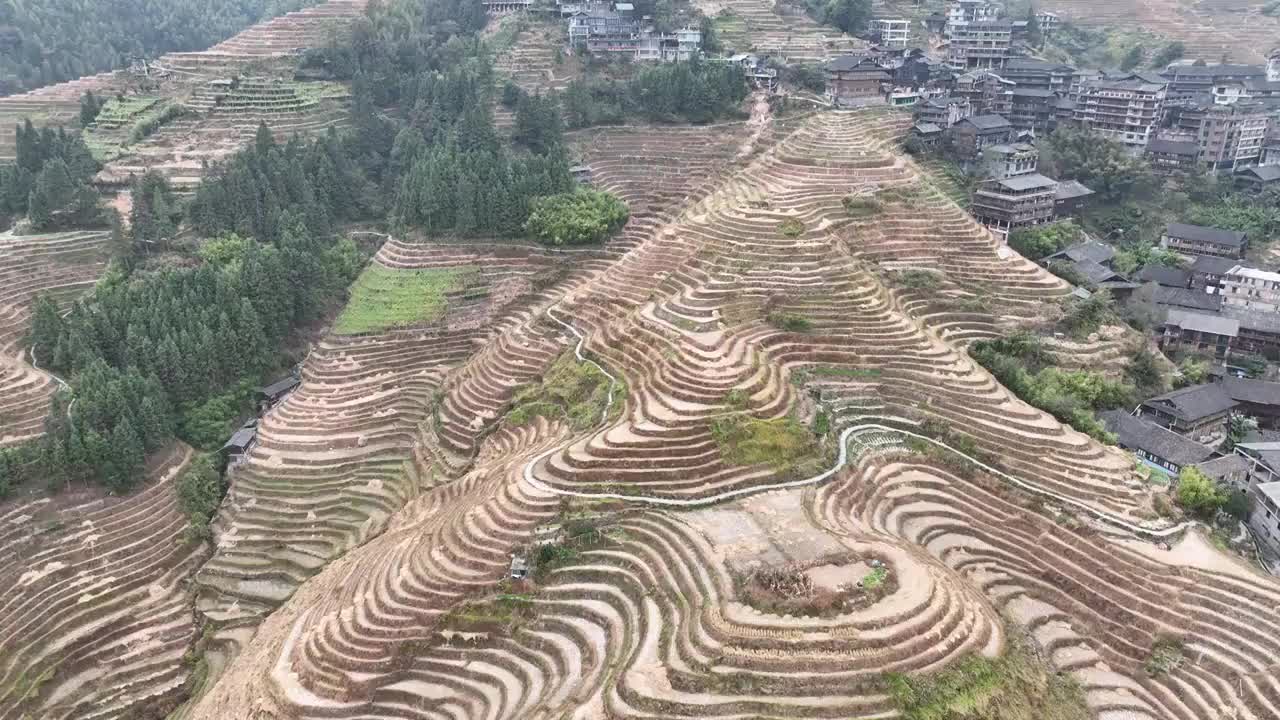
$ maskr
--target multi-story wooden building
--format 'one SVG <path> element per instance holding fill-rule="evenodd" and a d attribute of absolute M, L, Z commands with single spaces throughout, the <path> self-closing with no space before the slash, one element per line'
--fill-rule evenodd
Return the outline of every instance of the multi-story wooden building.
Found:
<path fill-rule="evenodd" d="M 834 59 L 826 64 L 826 96 L 833 104 L 840 107 L 855 107 L 882 103 L 893 79 L 891 72 L 879 63 L 877 58 L 866 55 L 848 55 Z"/>
<path fill-rule="evenodd" d="M 1057 181 L 1036 173 L 1030 173 L 1007 178 L 984 181 L 974 193 L 970 209 L 979 222 L 999 232 L 1051 222 L 1055 216 L 1055 204 Z"/>
<path fill-rule="evenodd" d="M 1218 228 L 1177 223 L 1169 223 L 1161 239 L 1161 247 L 1186 255 L 1204 255 L 1242 259 L 1247 246 L 1247 235 L 1243 232 L 1227 230 Z"/>

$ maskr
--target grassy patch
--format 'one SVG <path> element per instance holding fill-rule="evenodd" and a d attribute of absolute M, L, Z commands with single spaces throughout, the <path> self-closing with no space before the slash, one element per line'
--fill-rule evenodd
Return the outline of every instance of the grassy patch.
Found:
<path fill-rule="evenodd" d="M 329 81 L 311 81 L 307 82 L 295 82 L 291 86 L 296 96 L 304 102 L 316 102 L 327 99 L 343 98 L 350 94 L 346 86 L 341 83 Z"/>
<path fill-rule="evenodd" d="M 861 197 L 847 196 L 842 199 L 842 204 L 846 212 L 850 217 L 859 218 L 866 217 L 878 213 L 881 209 L 881 205 L 879 201 L 872 197 Z"/>
<path fill-rule="evenodd" d="M 541 381 L 525 387 L 515 395 L 512 408 L 505 418 L 510 425 L 523 425 L 540 416 L 555 419 L 566 419 L 575 430 L 586 430 L 600 421 L 607 403 L 611 384 L 609 378 L 591 363 L 579 363 L 572 351 L 565 351 L 551 366 Z M 614 398 L 611 417 L 620 414 L 625 396 L 625 387 L 620 383 L 613 387 Z"/>
<path fill-rule="evenodd" d="M 778 231 L 783 235 L 790 238 L 796 238 L 802 235 L 805 231 L 805 226 L 800 220 L 793 218 L 789 218 L 779 223 L 778 227 Z"/>
<path fill-rule="evenodd" d="M 768 465 L 781 472 L 793 469 L 804 460 L 817 457 L 819 453 L 812 433 L 792 417 L 767 420 L 756 419 L 740 415 L 719 418 L 712 423 L 712 434 L 726 463 L 737 466 Z"/>
<path fill-rule="evenodd" d="M 1180 638 L 1169 636 L 1160 636 L 1154 643 L 1149 657 L 1144 666 L 1145 671 L 1152 677 L 1157 677 L 1173 670 L 1180 666 L 1184 659 L 1184 643 Z"/>
<path fill-rule="evenodd" d="M 1081 687 L 1070 677 L 1052 672 L 1031 648 L 1031 641 L 1018 632 L 1010 632 L 1011 642 L 1005 655 L 997 659 L 969 656 L 936 673 L 919 677 L 893 672 L 886 676 L 889 694 L 904 720 L 1087 720 L 1090 716 Z"/>
<path fill-rule="evenodd" d="M 478 268 L 471 267 L 438 269 L 394 269 L 375 263 L 368 266 L 360 275 L 352 287 L 350 300 L 335 322 L 334 332 L 340 334 L 364 333 L 437 320 L 443 315 L 446 306 L 444 292 L 463 288 L 478 275 Z"/>
<path fill-rule="evenodd" d="M 774 327 L 789 332 L 807 332 L 812 328 L 812 324 L 810 320 L 798 314 L 784 311 L 775 311 L 768 314 L 767 318 L 767 322 Z"/>
<path fill-rule="evenodd" d="M 908 269 L 894 273 L 894 279 L 898 285 L 906 288 L 928 290 L 937 288 L 941 283 L 941 276 L 935 271 L 920 269 Z"/>
<path fill-rule="evenodd" d="M 791 383 L 801 386 L 816 378 L 836 378 L 856 380 L 873 379 L 882 376 L 882 370 L 878 368 L 859 368 L 830 365 L 815 365 L 793 371 L 790 376 Z"/>
<path fill-rule="evenodd" d="M 510 632 L 536 618 L 536 607 L 529 596 L 518 594 L 503 594 L 487 600 L 464 603 L 456 607 L 441 619 L 440 624 L 441 628 L 465 632 L 486 632 L 500 630 Z"/>

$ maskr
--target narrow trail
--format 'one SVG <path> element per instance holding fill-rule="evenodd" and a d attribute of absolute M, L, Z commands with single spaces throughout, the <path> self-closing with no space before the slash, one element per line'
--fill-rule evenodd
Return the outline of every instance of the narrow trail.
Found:
<path fill-rule="evenodd" d="M 985 471 L 1020 489 L 1071 507 L 1138 538 L 1156 541 L 1176 536 L 1196 523 L 1189 521 L 1167 528 L 1155 529 L 1133 524 L 1121 516 L 1098 509 L 1077 500 L 1039 487 L 988 465 L 936 439 L 907 430 L 875 422 L 863 422 L 845 428 L 838 438 L 838 457 L 832 467 L 811 477 L 731 490 L 705 497 L 683 499 L 646 495 L 568 490 L 547 484 L 535 476 L 534 469 L 540 462 L 554 454 L 569 449 L 570 443 L 545 451 L 527 462 L 522 469 L 522 479 L 539 491 L 562 496 L 599 500 L 620 500 L 667 507 L 690 508 L 703 507 L 746 496 L 774 491 L 815 485 L 832 477 L 849 462 L 848 444 L 851 438 L 862 432 L 889 432 L 926 442 L 956 454 Z M 583 355 L 586 337 L 578 328 L 554 315 L 552 306 L 544 311 L 548 317 L 571 332 L 577 339 L 574 352 L 578 361 L 590 363 L 611 380 L 606 404 L 601 417 L 601 426 L 606 422 L 613 405 L 617 378 L 597 362 Z M 878 420 L 902 422 L 900 418 L 877 416 L 863 416 Z"/>
<path fill-rule="evenodd" d="M 34 344 L 29 351 L 31 359 L 31 364 L 34 369 L 47 375 L 57 382 L 64 390 L 73 395 L 71 400 L 66 409 L 66 418 L 70 420 L 73 407 L 76 401 L 73 391 L 70 385 L 52 372 L 43 370 L 39 367 Z"/>

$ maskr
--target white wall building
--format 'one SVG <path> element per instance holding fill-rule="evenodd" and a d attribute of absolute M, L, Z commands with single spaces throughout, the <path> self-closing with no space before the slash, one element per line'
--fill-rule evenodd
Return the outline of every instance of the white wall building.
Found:
<path fill-rule="evenodd" d="M 1280 312 L 1280 273 L 1273 272 L 1236 265 L 1223 276 L 1221 282 L 1221 292 L 1224 304 L 1270 312 Z"/>
<path fill-rule="evenodd" d="M 885 47 L 905 49 L 908 45 L 910 32 L 910 19 L 878 19 L 874 21 L 873 29 L 879 37 L 879 43 Z"/>

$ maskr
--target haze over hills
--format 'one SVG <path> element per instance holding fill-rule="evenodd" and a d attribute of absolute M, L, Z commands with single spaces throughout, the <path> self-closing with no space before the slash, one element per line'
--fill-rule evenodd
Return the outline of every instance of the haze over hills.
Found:
<path fill-rule="evenodd" d="M 17 127 L 0 152 L 0 719 L 605 718 L 943 718 L 1013 720 L 1263 720 L 1280 716 L 1280 520 L 1280 382 L 1280 48 L 1221 55 L 1230 7 L 1002 7 L 979 0 L 904 6 L 855 0 L 790 5 L 754 0 L 566 4 L 475 0 L 330 0 L 320 3 L 175 5 L 111 47 L 148 56 L 133 66 L 63 51 L 27 29 L 9 33 L 57 58 L 39 77 L 86 76 L 0 98 L 0 121 Z M 51 16 L 8 5 L 0 21 L 15 28 L 52 26 Z M 1271 10 L 1251 7 L 1240 31 L 1264 36 Z M 101 17 L 85 15 L 65 37 L 103 32 Z M 1221 24 L 1192 34 L 1188 18 L 1207 11 Z"/>

